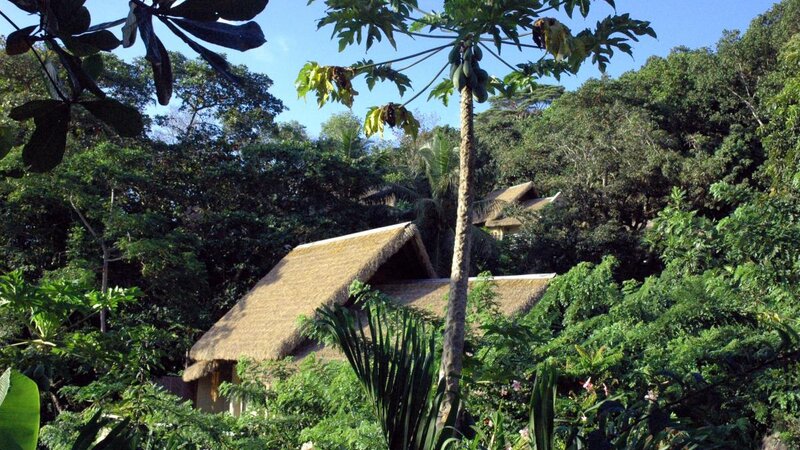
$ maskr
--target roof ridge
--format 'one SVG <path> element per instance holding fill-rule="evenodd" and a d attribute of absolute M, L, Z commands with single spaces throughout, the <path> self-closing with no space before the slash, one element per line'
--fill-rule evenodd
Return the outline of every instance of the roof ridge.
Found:
<path fill-rule="evenodd" d="M 330 243 L 369 235 L 382 232 L 389 231 L 393 229 L 399 229 L 407 227 L 412 221 L 396 224 L 362 231 L 354 233 L 321 240 L 303 244 L 296 246 L 295 249 L 307 248 L 318 245 L 322 245 Z"/>
<path fill-rule="evenodd" d="M 500 280 L 500 281 L 504 280 L 545 279 L 549 279 L 553 278 L 558 274 L 554 273 L 543 273 L 541 274 L 525 274 L 519 275 L 499 276 L 491 277 L 490 280 L 495 281 Z M 376 286 L 385 285 L 410 284 L 411 283 L 434 283 L 449 282 L 450 278 L 431 278 L 429 279 L 420 279 L 406 280 L 390 283 L 386 283 L 376 284 Z M 481 277 L 470 277 L 468 281 L 476 281 L 482 279 Z"/>

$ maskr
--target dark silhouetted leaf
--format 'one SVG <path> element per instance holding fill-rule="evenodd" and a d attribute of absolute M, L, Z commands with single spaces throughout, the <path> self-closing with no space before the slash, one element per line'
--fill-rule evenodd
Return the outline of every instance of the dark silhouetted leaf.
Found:
<path fill-rule="evenodd" d="M 127 19 L 118 19 L 118 20 L 107 22 L 92 26 L 86 32 L 91 32 L 103 30 L 110 28 L 112 28 L 125 23 Z"/>
<path fill-rule="evenodd" d="M 169 56 L 163 44 L 154 32 L 152 24 L 152 16 L 149 11 L 140 8 L 136 8 L 137 22 L 139 31 L 146 48 L 146 58 L 150 63 L 152 68 L 158 101 L 162 105 L 168 104 L 172 94 L 172 69 Z"/>
<path fill-rule="evenodd" d="M 17 121 L 22 121 L 46 114 L 51 111 L 64 104 L 64 102 L 57 100 L 51 100 L 33 100 L 12 109 L 9 114 L 10 118 Z"/>
<path fill-rule="evenodd" d="M 99 88 L 94 80 L 84 70 L 80 58 L 70 54 L 65 51 L 61 47 L 54 43 L 48 41 L 48 47 L 56 52 L 63 66 L 69 75 L 69 78 L 72 84 L 74 95 L 78 96 L 85 88 L 93 94 L 101 98 L 105 98 L 106 94 Z"/>
<path fill-rule="evenodd" d="M 90 45 L 84 43 L 72 37 L 65 37 L 60 38 L 66 48 L 71 54 L 75 56 L 82 57 L 92 55 L 98 53 L 99 49 Z"/>
<path fill-rule="evenodd" d="M 194 50 L 220 74 L 232 83 L 240 83 L 241 79 L 233 73 L 231 71 L 228 62 L 220 55 L 204 47 L 191 39 L 173 24 L 170 21 L 166 20 L 164 22 L 170 29 L 174 33 L 190 46 Z"/>
<path fill-rule="evenodd" d="M 0 126 L 0 159 L 4 158 L 9 152 L 13 146 L 14 142 L 14 137 L 15 131 L 13 127 L 7 125 L 3 126 Z"/>
<path fill-rule="evenodd" d="M 647 421 L 648 429 L 650 435 L 655 436 L 669 426 L 670 422 L 669 418 L 669 414 L 661 408 L 655 407 L 650 413 Z"/>
<path fill-rule="evenodd" d="M 28 142 L 24 147 L 22 153 L 23 163 L 33 172 L 45 172 L 54 168 L 62 161 L 65 150 L 68 127 L 70 119 L 70 105 L 63 103 L 52 110 L 44 114 L 34 117 L 36 127 Z"/>
<path fill-rule="evenodd" d="M 30 37 L 31 33 L 36 29 L 36 26 L 29 26 L 15 31 L 8 35 L 6 42 L 6 53 L 9 55 L 17 55 L 22 54 L 31 49 L 32 43 Z"/>
<path fill-rule="evenodd" d="M 84 107 L 96 117 L 110 126 L 121 136 L 126 137 L 134 137 L 140 134 L 143 130 L 144 126 L 142 118 L 138 110 L 113 99 L 107 98 L 102 100 L 86 101 L 80 102 L 80 105 Z"/>
<path fill-rule="evenodd" d="M 0 171 L 0 177 L 5 178 L 14 178 L 16 179 L 21 178 L 26 174 L 20 169 L 18 169 L 14 168 L 16 169 L 12 169 L 4 170 Z"/>
<path fill-rule="evenodd" d="M 586 440 L 586 446 L 587 450 L 612 450 L 613 447 L 603 431 L 599 430 L 596 430 L 589 433 Z"/>
<path fill-rule="evenodd" d="M 167 12 L 168 15 L 175 16 L 202 21 L 215 21 L 221 18 L 222 19 L 234 21 L 245 21 L 250 20 L 263 11 L 269 0 L 187 0 L 171 8 Z"/>
<path fill-rule="evenodd" d="M 249 22 L 242 25 L 234 25 L 222 22 L 203 22 L 186 19 L 174 19 L 174 22 L 189 33 L 207 42 L 236 50 L 243 51 L 259 47 L 266 42 L 264 35 L 259 25 L 254 22 Z"/>
<path fill-rule="evenodd" d="M 29 13 L 34 13 L 38 11 L 37 4 L 36 0 L 8 0 L 13 4 L 19 8 Z"/>
<path fill-rule="evenodd" d="M 118 47 L 122 43 L 112 32 L 105 30 L 83 34 L 78 36 L 66 37 L 61 38 L 67 48 L 76 56 L 89 56 L 95 54 L 100 51 L 110 51 Z"/>
<path fill-rule="evenodd" d="M 58 32 L 59 36 L 66 36 L 84 33 L 88 30 L 91 23 L 91 17 L 88 9 L 84 6 L 73 7 L 79 2 L 82 6 L 83 1 L 64 1 L 59 4 L 64 6 L 57 7 L 55 13 L 58 20 Z"/>
<path fill-rule="evenodd" d="M 96 54 L 83 59 L 81 64 L 84 71 L 91 77 L 96 80 L 102 73 L 104 68 L 103 58 L 98 54 Z"/>
<path fill-rule="evenodd" d="M 99 50 L 106 51 L 110 51 L 118 47 L 122 42 L 111 32 L 107 30 L 103 30 L 95 32 L 88 33 L 73 37 L 80 42 L 91 46 Z"/>

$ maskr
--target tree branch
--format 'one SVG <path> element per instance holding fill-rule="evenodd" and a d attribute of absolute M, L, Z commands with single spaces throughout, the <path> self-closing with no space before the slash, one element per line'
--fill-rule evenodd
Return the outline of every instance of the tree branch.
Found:
<path fill-rule="evenodd" d="M 445 48 L 442 48 L 430 53 L 424 57 L 402 68 L 398 69 L 396 69 L 397 72 L 401 72 L 410 68 L 424 61 L 442 51 Z"/>
<path fill-rule="evenodd" d="M 401 106 L 405 107 L 406 106 L 421 95 L 423 93 L 433 84 L 449 65 L 451 63 L 447 62 L 438 72 L 426 86 L 407 101 Z"/>
<path fill-rule="evenodd" d="M 382 62 L 369 64 L 361 66 L 350 67 L 357 71 L 391 63 L 398 62 L 414 58 L 428 53 L 435 52 L 448 47 L 452 45 L 452 43 L 425 50 L 414 54 L 399 58 Z"/>
<path fill-rule="evenodd" d="M 70 196 L 69 201 L 71 206 L 78 216 L 83 224 L 94 238 L 100 243 L 103 248 L 105 248 L 105 244 L 83 214 L 77 207 L 73 200 L 72 196 Z"/>
<path fill-rule="evenodd" d="M 489 47 L 481 42 L 477 43 L 494 57 L 511 69 L 513 71 L 522 73 L 519 69 L 512 66 L 512 65 L 507 62 L 497 54 L 492 51 Z"/>

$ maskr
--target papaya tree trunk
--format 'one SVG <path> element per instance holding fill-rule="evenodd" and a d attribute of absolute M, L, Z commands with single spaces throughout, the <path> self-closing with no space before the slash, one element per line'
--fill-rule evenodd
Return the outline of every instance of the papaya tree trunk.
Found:
<path fill-rule="evenodd" d="M 463 355 L 468 282 L 470 261 L 472 200 L 472 194 L 474 155 L 473 104 L 472 91 L 467 87 L 461 91 L 460 109 L 461 137 L 459 153 L 460 159 L 457 212 L 448 306 L 446 319 L 440 377 L 445 379 L 445 397 L 439 417 L 447 417 L 446 412 L 450 409 L 459 393 L 459 384 L 463 363 Z"/>

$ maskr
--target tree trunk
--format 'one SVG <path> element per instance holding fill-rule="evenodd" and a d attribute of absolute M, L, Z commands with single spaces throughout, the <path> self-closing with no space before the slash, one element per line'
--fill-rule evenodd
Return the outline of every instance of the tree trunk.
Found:
<path fill-rule="evenodd" d="M 108 290 L 108 277 L 110 257 L 110 250 L 104 245 L 102 246 L 103 256 L 103 260 L 101 278 L 101 292 L 104 296 Z M 102 308 L 100 312 L 100 331 L 104 334 L 107 330 L 107 319 L 108 311 L 106 308 Z"/>
<path fill-rule="evenodd" d="M 461 91 L 460 109 L 461 113 L 460 121 L 461 125 L 460 163 L 457 213 L 448 307 L 445 325 L 445 329 L 440 377 L 445 379 L 445 398 L 440 413 L 440 418 L 445 418 L 459 393 L 459 384 L 463 363 L 463 350 L 464 346 L 468 280 L 470 263 L 472 195 L 474 156 L 473 104 L 471 89 L 466 88 Z"/>

